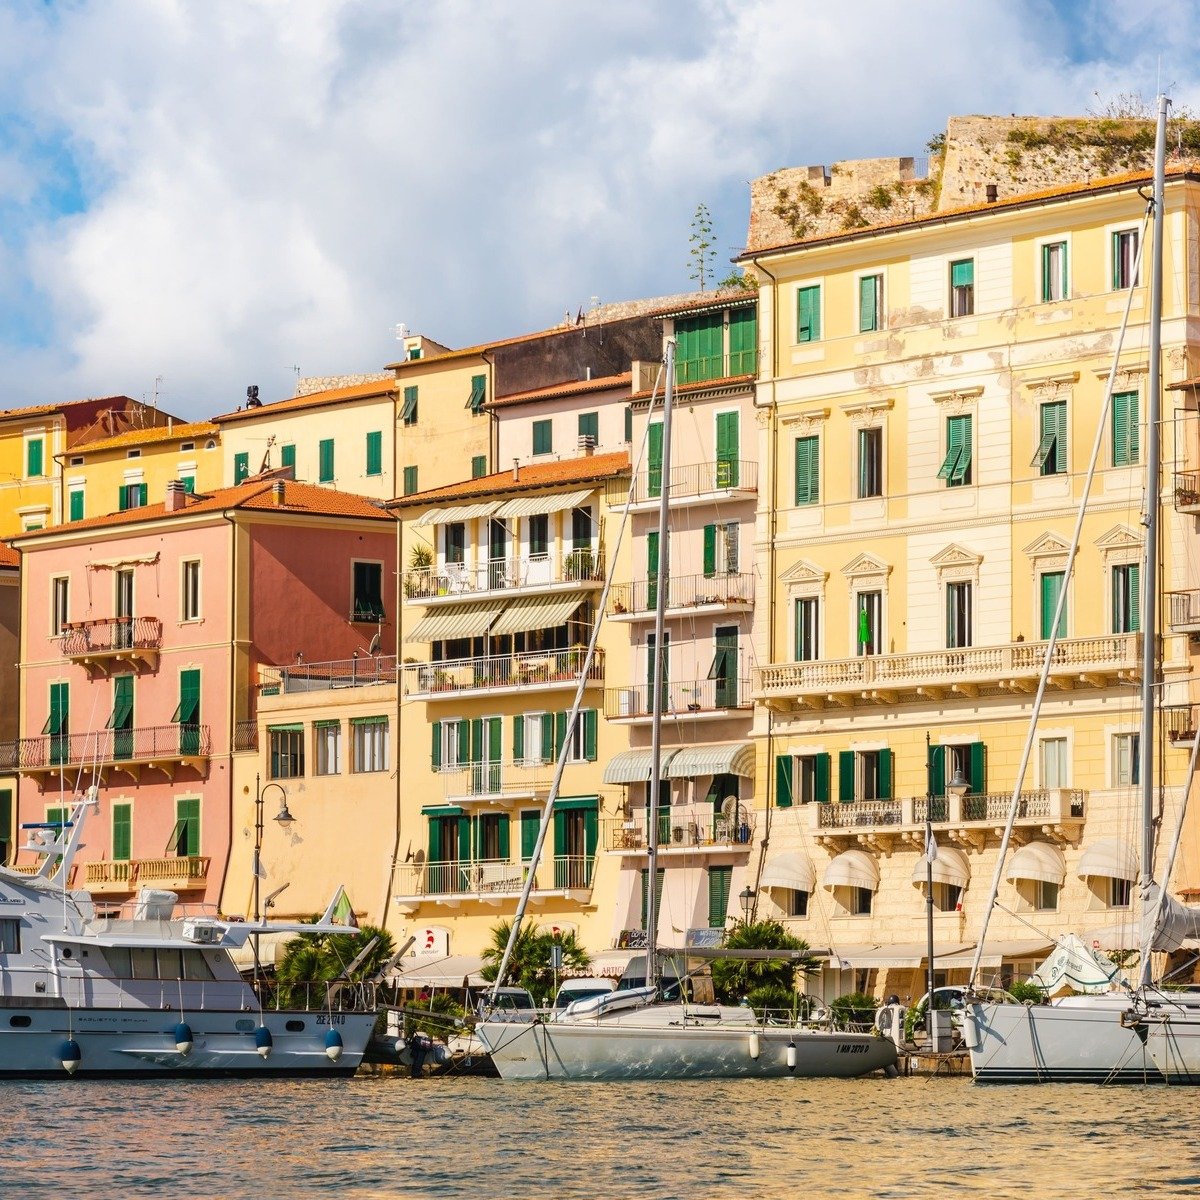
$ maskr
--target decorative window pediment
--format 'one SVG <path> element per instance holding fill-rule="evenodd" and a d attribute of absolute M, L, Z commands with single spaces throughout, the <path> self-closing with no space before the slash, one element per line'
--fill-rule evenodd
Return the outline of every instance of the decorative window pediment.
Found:
<path fill-rule="evenodd" d="M 823 594 L 829 573 L 815 564 L 805 560 L 800 560 L 779 576 L 779 581 L 787 587 L 790 593 L 796 596 L 807 596 Z"/>
<path fill-rule="evenodd" d="M 982 557 L 956 544 L 952 544 L 931 558 L 930 562 L 937 573 L 939 581 L 950 581 L 973 580 L 978 578 Z"/>
<path fill-rule="evenodd" d="M 1106 565 L 1117 565 L 1140 562 L 1143 552 L 1143 544 L 1141 536 L 1137 530 L 1125 524 L 1118 524 L 1102 535 L 1095 543 Z"/>
<path fill-rule="evenodd" d="M 1044 572 L 1052 572 L 1066 569 L 1069 558 L 1070 542 L 1054 532 L 1046 532 L 1024 548 L 1024 554 L 1034 562 L 1037 569 Z"/>
<path fill-rule="evenodd" d="M 881 585 L 891 573 L 892 566 L 870 553 L 862 553 L 842 568 L 842 574 L 852 581 L 859 580 L 875 579 Z"/>

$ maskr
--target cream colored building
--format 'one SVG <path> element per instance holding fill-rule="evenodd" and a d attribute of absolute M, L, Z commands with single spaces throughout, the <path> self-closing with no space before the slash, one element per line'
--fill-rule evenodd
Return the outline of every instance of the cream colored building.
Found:
<path fill-rule="evenodd" d="M 925 815 L 939 844 L 934 889 L 938 978 L 963 981 L 977 943 L 1059 592 L 1067 596 L 1040 721 L 1020 789 L 1015 852 L 1005 862 L 983 962 L 1002 978 L 1026 973 L 1059 934 L 1073 930 L 1107 950 L 1136 946 L 1129 902 L 1137 865 L 1142 522 L 1148 334 L 1147 268 L 1135 276 L 1148 176 L 1130 175 L 875 224 L 797 236 L 753 217 L 745 264 L 759 276 L 762 344 L 757 395 L 762 473 L 755 559 L 768 592 L 756 606 L 756 684 L 762 854 L 755 913 L 775 918 L 829 956 L 817 988 L 830 996 L 862 987 L 916 997 L 925 990 Z M 1163 726 L 1164 829 L 1171 828 L 1187 754 L 1179 738 L 1193 726 L 1190 689 L 1200 567 L 1194 492 L 1177 487 L 1174 472 L 1198 467 L 1194 395 L 1168 391 L 1164 410 L 1163 579 L 1162 671 L 1167 712 Z M 1195 177 L 1175 167 L 1166 184 L 1164 381 L 1180 380 L 1194 367 L 1187 324 L 1200 314 Z M 1101 448 L 1073 577 L 1066 579 L 1066 559 L 1096 435 Z M 1129 287 L 1133 313 L 1116 369 L 1112 410 L 1100 418 Z"/>

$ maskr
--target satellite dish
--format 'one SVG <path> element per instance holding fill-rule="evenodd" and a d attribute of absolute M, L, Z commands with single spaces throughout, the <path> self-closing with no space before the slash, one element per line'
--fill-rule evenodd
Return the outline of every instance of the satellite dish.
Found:
<path fill-rule="evenodd" d="M 381 643 L 381 630 L 378 630 L 372 638 L 368 648 L 368 652 L 371 656 L 378 654 Z"/>

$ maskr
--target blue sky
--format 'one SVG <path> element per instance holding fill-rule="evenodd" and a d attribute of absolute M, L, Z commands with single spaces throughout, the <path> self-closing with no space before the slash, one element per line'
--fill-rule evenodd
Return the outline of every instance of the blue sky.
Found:
<path fill-rule="evenodd" d="M 920 154 L 951 113 L 1079 114 L 1121 91 L 1152 96 L 1160 78 L 1179 103 L 1199 109 L 1200 18 L 1186 1 L 918 0 L 831 5 L 798 0 L 440 0 L 69 0 L 0 0 L 0 407 L 118 393 L 151 398 L 178 415 L 197 418 L 236 407 L 254 382 L 267 400 L 292 394 L 296 376 L 375 371 L 397 355 L 397 323 L 455 346 L 546 327 L 590 303 L 687 291 L 689 223 L 700 201 L 712 211 L 721 267 L 745 240 L 749 180 L 779 167 L 878 155 Z"/>

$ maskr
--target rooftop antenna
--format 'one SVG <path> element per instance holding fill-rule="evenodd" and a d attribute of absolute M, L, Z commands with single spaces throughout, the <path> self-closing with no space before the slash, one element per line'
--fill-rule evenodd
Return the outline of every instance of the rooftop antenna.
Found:
<path fill-rule="evenodd" d="M 408 326 L 402 322 L 395 325 L 395 339 L 402 342 L 409 334 Z"/>
<path fill-rule="evenodd" d="M 259 397 L 259 385 L 248 385 L 246 392 L 247 397 L 246 404 L 246 408 L 254 408 L 261 407 L 262 402 Z"/>

